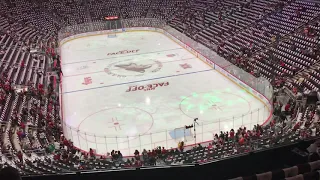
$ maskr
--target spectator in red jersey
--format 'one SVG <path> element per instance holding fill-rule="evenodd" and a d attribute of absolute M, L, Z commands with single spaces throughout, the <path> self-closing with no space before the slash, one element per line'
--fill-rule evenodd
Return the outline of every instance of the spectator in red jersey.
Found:
<path fill-rule="evenodd" d="M 259 138 L 261 134 L 261 131 L 258 129 L 256 132 L 256 137 Z"/>
<path fill-rule="evenodd" d="M 25 136 L 25 135 L 22 130 L 19 130 L 17 133 L 18 136 L 20 140 L 24 138 Z"/>
<path fill-rule="evenodd" d="M 290 102 L 289 104 L 288 102 L 285 106 L 285 110 L 286 114 L 288 114 L 291 106 Z"/>
<path fill-rule="evenodd" d="M 274 118 L 270 123 L 270 126 L 273 127 L 274 127 L 276 122 L 275 122 Z"/>
<path fill-rule="evenodd" d="M 152 154 L 151 157 L 156 157 L 157 155 L 156 151 L 153 149 L 151 153 Z"/>
<path fill-rule="evenodd" d="M 22 60 L 20 66 L 22 69 L 24 66 L 24 60 Z"/>
<path fill-rule="evenodd" d="M 166 154 L 167 152 L 167 151 L 163 146 L 161 152 L 162 154 Z"/>
<path fill-rule="evenodd" d="M 233 128 L 232 130 L 231 128 L 230 135 L 230 139 L 233 140 L 234 140 L 235 133 Z"/>
<path fill-rule="evenodd" d="M 67 147 L 69 146 L 69 141 L 65 138 L 64 137 L 63 144 L 66 148 Z"/>
<path fill-rule="evenodd" d="M 245 140 L 244 137 L 241 136 L 239 140 L 239 144 L 240 146 L 244 145 Z"/>
<path fill-rule="evenodd" d="M 20 126 L 23 131 L 24 134 L 25 132 L 25 125 L 22 121 L 20 124 Z"/>
<path fill-rule="evenodd" d="M 43 89 L 43 84 L 39 83 L 38 86 L 39 91 L 41 89 Z"/>
<path fill-rule="evenodd" d="M 252 48 L 253 50 L 254 46 L 253 42 L 248 42 L 248 45 L 251 50 Z"/>
<path fill-rule="evenodd" d="M 48 124 L 49 128 L 53 128 L 54 127 L 54 123 L 51 121 L 50 120 Z"/>
<path fill-rule="evenodd" d="M 23 163 L 23 155 L 21 151 L 18 151 L 17 156 L 20 162 Z"/>
<path fill-rule="evenodd" d="M 280 66 L 284 67 L 285 65 L 283 61 L 281 59 L 280 61 Z"/>
<path fill-rule="evenodd" d="M 152 157 L 153 156 L 151 150 L 150 151 L 149 149 L 147 153 L 148 157 Z"/>

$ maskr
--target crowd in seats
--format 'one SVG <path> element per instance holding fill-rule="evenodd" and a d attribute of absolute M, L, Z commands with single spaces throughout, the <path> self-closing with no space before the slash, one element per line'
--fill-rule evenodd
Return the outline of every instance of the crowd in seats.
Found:
<path fill-rule="evenodd" d="M 234 36 L 227 40 L 224 44 L 220 49 L 222 54 L 227 57 L 235 54 L 241 56 L 246 56 L 250 57 L 253 53 L 265 48 L 269 45 L 278 41 L 282 37 L 289 34 L 294 32 L 300 26 L 308 22 L 316 16 L 316 14 L 312 13 L 313 11 L 314 4 L 304 4 L 304 2 L 300 2 L 298 1 L 294 3 L 282 1 L 276 4 L 273 8 L 274 10 L 265 17 L 261 19 L 251 27 Z"/>
<path fill-rule="evenodd" d="M 297 121 L 293 121 L 294 130 L 295 129 L 310 129 L 312 134 L 315 134 L 316 132 L 316 127 L 317 129 L 319 124 L 320 110 L 319 112 L 320 106 L 315 105 L 311 104 L 313 105 L 309 105 L 304 109 L 303 109 L 296 120 Z"/>
<path fill-rule="evenodd" d="M 127 1 L 118 1 L 119 5 L 120 12 L 122 16 L 122 18 L 126 19 L 129 18 L 135 18 L 146 17 L 150 8 L 150 6 L 152 2 L 151 0 L 145 0 L 137 1 L 133 0 L 129 0 Z"/>
<path fill-rule="evenodd" d="M 56 32 L 62 27 L 83 23 L 88 22 L 89 20 L 89 16 L 85 6 L 82 1 L 72 0 L 63 2 L 55 0 L 41 1 L 23 1 L 14 0 L 6 2 L 7 8 L 4 9 L 3 14 L 7 15 L 12 20 L 19 23 L 43 30 L 41 32 Z"/>
<path fill-rule="evenodd" d="M 283 40 L 273 47 L 271 47 L 267 50 L 258 54 L 254 57 L 254 61 L 248 63 L 260 71 L 263 76 L 271 80 L 273 77 L 280 76 L 292 77 L 295 76 L 291 81 L 291 88 L 298 87 L 297 80 L 299 80 L 301 76 L 301 72 L 298 76 L 298 72 L 305 70 L 308 70 L 310 66 L 313 66 L 319 62 L 320 53 L 318 45 L 318 40 L 319 36 L 317 34 L 316 25 L 308 25 L 304 28 L 308 31 L 297 32 L 287 38 Z M 313 88 L 308 89 L 313 91 Z"/>
<path fill-rule="evenodd" d="M 93 22 L 97 21 L 101 21 L 105 19 L 105 17 L 117 16 L 120 17 L 121 13 L 119 13 L 119 9 L 118 4 L 119 1 L 115 0 L 108 1 L 100 0 L 92 0 L 88 1 L 88 9 Z"/>
<path fill-rule="evenodd" d="M 154 2 L 150 4 L 150 8 L 147 15 L 145 16 L 148 18 L 152 18 L 163 19 L 167 21 L 171 20 L 175 15 L 176 12 L 179 12 L 179 9 L 182 9 L 184 5 L 188 1 L 184 0 L 165 0 L 161 1 L 154 1 Z M 163 8 L 158 8 L 161 7 Z"/>
<path fill-rule="evenodd" d="M 296 108 L 295 102 L 291 101 L 284 105 L 276 101 L 274 119 L 266 126 L 256 126 L 252 129 L 242 127 L 214 135 L 214 139 L 208 144 L 185 148 L 181 142 L 179 148 L 167 149 L 159 147 L 152 150 L 135 151 L 133 158 L 123 157 L 120 151 L 114 151 L 108 156 L 97 156 L 91 148 L 88 152 L 77 149 L 72 142 L 64 137 L 59 112 L 60 108 L 57 84 L 59 84 L 61 71 L 59 57 L 56 53 L 57 43 L 57 33 L 61 27 L 91 22 L 93 26 L 107 16 L 117 16 L 124 19 L 139 18 L 156 18 L 165 20 L 171 26 L 210 47 L 214 44 L 219 48 L 213 49 L 228 60 L 255 75 L 267 77 L 278 89 L 285 85 L 298 92 L 318 91 L 320 74 L 319 57 L 319 3 L 295 0 L 242 0 L 238 1 L 226 0 L 168 0 L 156 1 L 146 0 L 112 1 L 94 0 L 85 1 L 69 0 L 59 1 L 55 0 L 33 1 L 10 0 L 12 1 L 1 1 L 0 10 L 4 13 L 0 13 L 0 111 L 1 165 L 16 167 L 22 175 L 49 173 L 59 173 L 83 170 L 114 169 L 158 165 L 173 165 L 205 162 L 273 146 L 284 143 L 293 143 L 302 139 L 319 135 L 319 107 L 312 105 Z M 81 27 L 77 32 L 86 32 L 88 27 Z M 57 62 L 54 66 L 50 61 Z"/>
<path fill-rule="evenodd" d="M 189 1 L 179 10 L 169 22 L 170 25 L 194 39 L 201 42 L 217 51 L 223 57 L 254 75 L 264 77 L 275 83 L 279 77 L 283 80 L 287 77 L 292 77 L 302 70 L 307 69 L 318 61 L 318 48 L 317 44 L 318 32 L 318 23 L 314 23 L 316 17 L 318 16 L 319 4 L 314 2 L 294 1 L 273 1 L 255 0 L 253 1 L 239 1 L 235 2 L 231 1 Z M 216 49 L 212 44 L 218 45 Z M 300 27 L 304 27 L 299 33 Z"/>
<path fill-rule="evenodd" d="M 308 63 L 308 65 L 313 65 L 309 68 L 300 65 L 298 69 L 299 71 L 286 85 L 291 88 L 295 93 L 300 92 L 308 93 L 312 91 L 319 91 L 319 64 L 320 54 L 319 50 L 320 26 L 320 21 L 318 17 L 314 22 L 303 27 L 303 29 L 298 33 L 291 36 L 289 40 L 292 45 L 292 51 L 295 51 L 298 55 L 297 60 L 299 60 L 299 63 Z"/>
<path fill-rule="evenodd" d="M 9 149 L 3 152 L 4 155 L 14 161 L 14 165 L 24 174 L 59 173 L 81 170 L 92 170 L 107 169 L 130 168 L 143 166 L 162 165 L 176 165 L 190 163 L 200 163 L 224 158 L 230 156 L 252 151 L 282 143 L 291 143 L 299 141 L 302 137 L 298 129 L 294 132 L 288 131 L 282 131 L 281 128 L 286 125 L 283 119 L 264 127 L 258 125 L 252 130 L 248 130 L 244 127 L 228 132 L 223 132 L 216 134 L 214 140 L 206 146 L 199 144 L 192 148 L 184 147 L 182 143 L 178 148 L 169 150 L 159 147 L 152 150 L 140 152 L 136 150 L 133 158 L 124 158 L 120 151 L 112 151 L 109 157 L 102 156 L 98 157 L 91 148 L 88 152 L 83 152 L 74 147 L 72 142 L 63 136 L 59 117 L 55 116 L 60 109 L 53 91 L 49 91 L 49 95 L 45 96 L 41 95 L 41 87 L 38 88 L 33 90 L 33 95 L 26 95 L 26 99 L 31 99 L 29 111 L 22 108 L 21 116 L 25 116 L 25 119 L 29 119 L 26 125 L 23 124 L 24 120 L 18 124 L 12 123 L 17 128 L 26 130 L 25 127 L 35 128 L 34 136 L 30 137 L 24 134 L 18 134 L 18 139 L 8 138 L 11 140 Z M 26 140 L 31 144 L 37 144 L 31 148 L 20 147 L 15 143 L 24 141 Z M 288 108 L 284 113 L 291 114 L 292 109 Z M 313 135 L 309 132 L 305 132 L 307 137 Z M 33 150 L 30 154 L 27 150 Z M 278 124 L 282 125 L 279 129 Z M 30 113 L 31 117 L 27 117 Z M 11 152 L 9 157 L 8 152 Z"/>

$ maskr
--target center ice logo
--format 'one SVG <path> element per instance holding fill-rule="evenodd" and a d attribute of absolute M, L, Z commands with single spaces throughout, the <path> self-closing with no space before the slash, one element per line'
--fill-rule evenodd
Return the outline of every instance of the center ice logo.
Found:
<path fill-rule="evenodd" d="M 124 69 L 128 71 L 132 71 L 137 72 L 144 73 L 146 69 L 150 68 L 151 67 L 153 66 L 149 64 L 150 65 L 141 65 L 141 64 L 139 65 L 135 63 L 128 63 L 130 64 L 125 64 L 115 65 L 115 67 L 123 68 Z"/>
<path fill-rule="evenodd" d="M 153 73 L 158 72 L 161 68 L 162 70 L 163 64 L 159 61 L 155 61 L 151 59 L 140 59 L 134 60 L 130 59 L 131 60 L 125 60 L 130 62 L 117 62 L 109 64 L 104 70 L 107 74 L 118 77 L 137 76 L 142 76 L 148 73 Z"/>

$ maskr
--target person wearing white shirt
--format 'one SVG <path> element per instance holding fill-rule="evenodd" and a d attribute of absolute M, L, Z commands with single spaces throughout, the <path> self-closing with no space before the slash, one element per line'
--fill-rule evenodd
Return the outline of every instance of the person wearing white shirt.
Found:
<path fill-rule="evenodd" d="M 80 160 L 84 160 L 84 155 L 82 154 L 81 153 Z"/>
<path fill-rule="evenodd" d="M 316 136 L 316 127 L 313 127 L 311 130 L 311 136 L 314 137 Z"/>
<path fill-rule="evenodd" d="M 80 167 L 80 163 L 76 163 L 78 164 L 74 164 L 74 168 L 78 169 Z"/>
<path fill-rule="evenodd" d="M 58 150 L 60 149 L 60 143 L 58 142 L 54 142 L 55 149 Z"/>

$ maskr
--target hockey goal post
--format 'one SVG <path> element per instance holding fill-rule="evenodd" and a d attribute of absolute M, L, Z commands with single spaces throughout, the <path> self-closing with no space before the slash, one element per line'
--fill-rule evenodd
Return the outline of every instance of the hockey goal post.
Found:
<path fill-rule="evenodd" d="M 176 128 L 168 133 L 170 134 L 170 135 L 172 139 L 173 139 L 177 142 L 183 141 L 186 142 L 194 140 L 193 133 L 192 134 L 192 129 L 187 129 L 184 127 L 178 127 L 180 128 Z"/>
<path fill-rule="evenodd" d="M 114 38 L 118 36 L 116 34 L 117 30 L 117 29 L 122 28 L 122 23 L 118 16 L 105 16 L 106 23 L 105 26 L 112 32 L 108 33 L 108 38 Z"/>
<path fill-rule="evenodd" d="M 117 37 L 117 36 L 116 32 L 111 32 L 107 34 L 108 38 L 113 38 Z"/>

